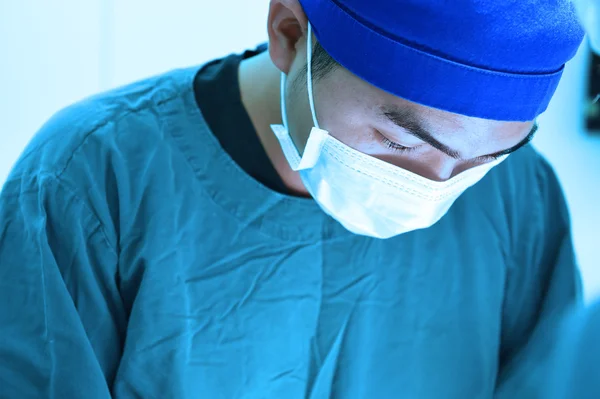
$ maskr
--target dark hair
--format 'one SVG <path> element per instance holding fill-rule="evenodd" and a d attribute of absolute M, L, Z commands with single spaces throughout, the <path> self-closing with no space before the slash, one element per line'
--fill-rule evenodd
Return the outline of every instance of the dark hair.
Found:
<path fill-rule="evenodd" d="M 321 79 L 325 77 L 331 72 L 340 66 L 325 50 L 318 41 L 314 44 L 312 63 L 312 74 L 314 79 L 317 80 Z"/>
<path fill-rule="evenodd" d="M 312 73 L 313 81 L 317 81 L 326 77 L 330 73 L 340 66 L 325 50 L 317 40 L 313 48 L 312 55 Z M 307 64 L 306 64 L 300 69 L 293 82 L 294 90 L 306 84 Z"/>

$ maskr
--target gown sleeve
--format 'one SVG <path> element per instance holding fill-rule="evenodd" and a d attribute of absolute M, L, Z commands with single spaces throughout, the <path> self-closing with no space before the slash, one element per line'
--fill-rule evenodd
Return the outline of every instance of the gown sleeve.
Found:
<path fill-rule="evenodd" d="M 15 177 L 7 182 L 0 197 L 0 398 L 110 398 L 110 385 L 118 366 L 126 321 L 116 282 L 117 258 L 114 247 L 109 243 L 98 220 L 82 200 L 57 175 L 40 175 Z"/>
<path fill-rule="evenodd" d="M 544 398 L 542 391 L 547 382 L 551 354 L 555 346 L 561 321 L 568 310 L 582 302 L 582 285 L 572 243 L 570 220 L 564 196 L 557 178 L 549 164 L 540 157 L 536 167 L 537 183 L 535 189 L 528 190 L 528 198 L 518 206 L 527 211 L 521 213 L 520 230 L 513 241 L 514 253 L 507 277 L 504 302 L 499 371 L 495 398 Z"/>
<path fill-rule="evenodd" d="M 554 355 L 546 387 L 547 391 L 544 397 L 548 399 L 595 398 L 600 398 L 600 302 L 596 302 L 588 308 L 580 308 L 570 314 L 564 321 L 558 345 Z"/>

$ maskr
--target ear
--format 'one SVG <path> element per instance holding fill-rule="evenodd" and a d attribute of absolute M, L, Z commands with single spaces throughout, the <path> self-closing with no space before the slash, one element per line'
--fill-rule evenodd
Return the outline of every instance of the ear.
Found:
<path fill-rule="evenodd" d="M 283 72 L 288 74 L 295 58 L 300 44 L 306 36 L 308 23 L 306 16 L 298 0 L 271 0 L 269 9 L 268 22 L 269 48 L 269 53 L 274 65 Z"/>

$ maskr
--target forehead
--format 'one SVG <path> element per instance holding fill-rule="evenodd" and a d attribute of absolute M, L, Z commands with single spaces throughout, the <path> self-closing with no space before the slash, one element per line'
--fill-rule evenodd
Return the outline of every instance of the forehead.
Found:
<path fill-rule="evenodd" d="M 355 126 L 370 124 L 402 133 L 402 129 L 392 124 L 385 116 L 386 111 L 399 110 L 402 114 L 411 116 L 428 132 L 440 142 L 468 157 L 475 157 L 504 150 L 517 144 L 527 136 L 533 125 L 533 121 L 496 121 L 457 114 L 415 103 L 395 96 L 380 89 L 361 79 L 345 69 L 341 68 L 332 73 L 330 78 L 324 80 L 322 89 L 316 88 L 318 94 L 323 100 L 324 106 L 334 108 L 337 115 Z M 457 91 L 456 96 L 466 95 Z"/>

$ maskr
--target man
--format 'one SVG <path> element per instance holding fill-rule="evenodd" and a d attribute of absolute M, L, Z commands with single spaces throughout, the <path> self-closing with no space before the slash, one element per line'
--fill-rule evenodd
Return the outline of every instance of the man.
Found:
<path fill-rule="evenodd" d="M 551 99 L 565 63 L 573 56 L 583 37 L 569 0 L 514 2 L 468 0 L 451 4 L 437 1 L 271 0 L 268 22 L 269 46 L 193 68 L 176 71 L 86 100 L 59 113 L 37 134 L 13 170 L 0 198 L 0 254 L 2 279 L 0 391 L 2 397 L 119 398 L 449 398 L 530 397 L 532 365 L 544 363 L 549 347 L 547 327 L 580 297 L 580 283 L 571 242 L 568 214 L 559 184 L 548 163 L 527 144 L 536 130 L 535 120 Z"/>

